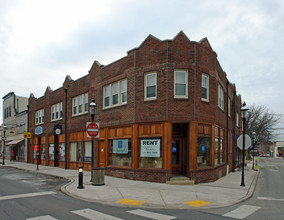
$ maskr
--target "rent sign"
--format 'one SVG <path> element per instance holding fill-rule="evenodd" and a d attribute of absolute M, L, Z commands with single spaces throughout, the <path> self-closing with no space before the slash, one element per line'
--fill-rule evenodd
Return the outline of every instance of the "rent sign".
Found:
<path fill-rule="evenodd" d="M 140 157 L 160 157 L 160 139 L 144 139 L 140 141 L 140 149 L 141 149 L 140 153 Z"/>

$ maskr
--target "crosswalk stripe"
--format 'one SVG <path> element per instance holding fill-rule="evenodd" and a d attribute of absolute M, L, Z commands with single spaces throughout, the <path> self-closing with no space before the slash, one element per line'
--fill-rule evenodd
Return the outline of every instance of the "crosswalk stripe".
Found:
<path fill-rule="evenodd" d="M 55 194 L 57 193 L 52 191 L 49 191 L 45 192 L 40 192 L 32 193 L 22 194 L 14 195 L 6 196 L 2 196 L 0 197 L 0 201 L 3 200 L 15 199 L 20 198 L 24 198 L 37 196 L 48 195 Z"/>
<path fill-rule="evenodd" d="M 56 220 L 58 219 L 51 217 L 53 216 L 48 215 L 42 216 L 25 219 L 28 220 Z"/>
<path fill-rule="evenodd" d="M 256 198 L 260 200 L 264 200 L 277 201 L 284 201 L 284 199 L 280 199 L 269 197 L 258 197 Z"/>
<path fill-rule="evenodd" d="M 79 210 L 73 211 L 71 212 L 75 214 L 76 214 L 91 220 L 122 220 L 122 219 L 109 215 L 102 213 L 88 208 L 86 209 Z"/>
<path fill-rule="evenodd" d="M 144 217 L 151 218 L 149 219 L 161 220 L 159 219 L 167 220 L 176 219 L 176 217 L 167 215 L 160 214 L 152 212 L 146 211 L 139 209 L 135 209 L 137 210 L 127 211 L 127 212 L 132 214 L 137 215 Z"/>
<path fill-rule="evenodd" d="M 247 205 L 243 205 L 238 208 L 234 210 L 223 215 L 225 217 L 229 217 L 237 219 L 243 219 L 252 214 L 256 211 L 262 207 Z"/>

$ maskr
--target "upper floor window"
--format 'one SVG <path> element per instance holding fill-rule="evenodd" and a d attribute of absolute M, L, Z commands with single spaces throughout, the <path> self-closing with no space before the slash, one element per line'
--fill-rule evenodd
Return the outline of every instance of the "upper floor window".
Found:
<path fill-rule="evenodd" d="M 224 91 L 221 85 L 219 83 L 218 86 L 218 107 L 223 110 L 224 110 Z"/>
<path fill-rule="evenodd" d="M 12 116 L 11 111 L 12 113 L 11 106 L 10 106 L 4 109 L 4 119 L 8 118 Z"/>
<path fill-rule="evenodd" d="M 239 114 L 240 113 L 236 112 L 236 126 L 239 127 Z"/>
<path fill-rule="evenodd" d="M 40 124 L 44 123 L 44 109 L 41 109 L 35 112 L 35 124 L 38 125 L 36 124 Z"/>
<path fill-rule="evenodd" d="M 174 71 L 174 97 L 177 98 L 188 98 L 188 75 L 187 71 L 181 70 L 178 70 Z"/>
<path fill-rule="evenodd" d="M 145 74 L 144 79 L 144 99 L 147 100 L 155 100 L 157 97 L 157 73 L 155 72 L 151 72 L 153 73 L 149 73 Z"/>
<path fill-rule="evenodd" d="M 51 121 L 59 120 L 62 119 L 63 112 L 62 108 L 63 110 L 62 106 L 62 102 L 55 104 L 51 106 Z"/>
<path fill-rule="evenodd" d="M 78 96 L 72 98 L 72 116 L 75 116 L 87 113 L 88 111 L 88 93 L 84 93 L 86 94 L 82 94 Z"/>
<path fill-rule="evenodd" d="M 104 108 L 114 107 L 117 106 L 122 105 L 127 103 L 127 79 L 125 79 L 109 84 L 103 87 L 103 104 Z"/>
<path fill-rule="evenodd" d="M 202 101 L 209 101 L 209 76 L 205 74 L 202 74 L 202 80 L 201 85 L 202 95 L 201 97 Z"/>

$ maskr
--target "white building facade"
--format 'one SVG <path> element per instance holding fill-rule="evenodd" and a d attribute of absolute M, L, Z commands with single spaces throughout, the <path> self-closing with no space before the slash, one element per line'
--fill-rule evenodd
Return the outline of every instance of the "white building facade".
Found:
<path fill-rule="evenodd" d="M 28 129 L 28 98 L 24 97 L 18 96 L 13 92 L 10 92 L 2 98 L 3 100 L 3 122 L 1 127 L 6 126 L 6 130 L 5 134 L 6 138 L 5 143 L 5 158 L 7 159 L 21 161 L 27 161 L 27 149 L 28 143 L 26 139 L 24 139 L 24 134 Z M 2 141 L 2 146 L 4 146 L 3 139 Z M 3 136 L 4 132 L 0 135 Z M 2 152 L 3 155 L 3 149 Z"/>

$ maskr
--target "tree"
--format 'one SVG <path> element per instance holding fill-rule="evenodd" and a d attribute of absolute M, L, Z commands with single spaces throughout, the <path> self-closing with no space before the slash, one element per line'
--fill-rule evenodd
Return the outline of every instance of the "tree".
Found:
<path fill-rule="evenodd" d="M 261 106 L 257 106 L 253 105 L 254 106 L 247 107 L 249 108 L 245 125 L 245 127 L 248 135 L 252 137 L 252 132 L 255 131 L 257 144 L 265 144 L 272 141 L 272 139 L 276 137 L 276 136 L 277 135 L 273 134 L 274 128 L 277 123 L 278 119 L 279 121 L 279 116 L 271 112 L 270 112 L 268 108 L 262 105 Z"/>

